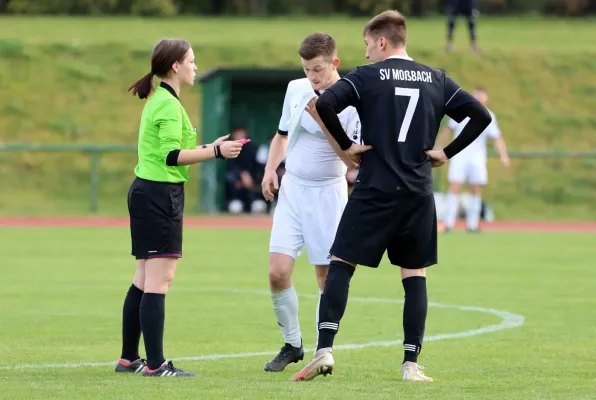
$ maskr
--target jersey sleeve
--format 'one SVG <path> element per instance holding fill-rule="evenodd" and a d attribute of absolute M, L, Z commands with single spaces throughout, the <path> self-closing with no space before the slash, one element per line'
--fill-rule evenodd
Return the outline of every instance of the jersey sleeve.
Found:
<path fill-rule="evenodd" d="M 485 131 L 488 137 L 492 139 L 497 139 L 501 137 L 501 132 L 495 117 L 491 112 L 492 120 L 492 121 Z"/>
<path fill-rule="evenodd" d="M 353 106 L 356 107 L 360 101 L 360 93 L 362 93 L 362 79 L 360 75 L 360 69 L 355 69 L 347 75 L 339 80 L 327 90 L 335 94 L 339 102 L 335 112 L 339 113 L 349 106 Z"/>
<path fill-rule="evenodd" d="M 464 112 L 467 106 L 478 101 L 471 95 L 471 94 L 464 90 L 454 81 L 450 78 L 446 77 L 445 80 L 444 94 L 445 108 L 445 114 L 451 118 L 454 122 L 459 123 L 463 121 L 468 115 Z"/>
<path fill-rule="evenodd" d="M 175 99 L 171 99 L 166 101 L 157 108 L 153 117 L 154 124 L 157 128 L 160 145 L 160 155 L 165 162 L 169 153 L 175 150 L 181 150 L 182 126 L 182 118 L 181 107 L 179 101 Z"/>
<path fill-rule="evenodd" d="M 288 84 L 285 95 L 283 104 L 282 113 L 279 123 L 278 128 L 278 133 L 281 135 L 287 135 L 289 130 L 291 120 L 290 91 L 290 84 Z"/>
<path fill-rule="evenodd" d="M 349 111 L 349 114 L 345 124 L 344 129 L 347 135 L 351 141 L 358 144 L 362 144 L 361 129 L 361 125 L 360 121 L 359 116 L 355 108 L 351 108 Z"/>

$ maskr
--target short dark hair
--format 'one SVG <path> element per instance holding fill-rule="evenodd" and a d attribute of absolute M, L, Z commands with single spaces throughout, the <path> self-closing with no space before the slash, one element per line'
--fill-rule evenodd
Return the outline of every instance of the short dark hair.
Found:
<path fill-rule="evenodd" d="M 320 56 L 328 58 L 335 56 L 337 47 L 335 39 L 326 33 L 320 32 L 316 32 L 307 36 L 302 42 L 298 52 L 301 57 L 306 60 L 310 60 Z"/>
<path fill-rule="evenodd" d="M 482 86 L 476 86 L 475 89 L 476 91 L 480 91 L 488 94 L 488 92 L 486 88 Z"/>
<path fill-rule="evenodd" d="M 369 35 L 376 39 L 380 37 L 385 37 L 393 46 L 405 45 L 407 38 L 407 30 L 405 17 L 397 11 L 393 10 L 389 10 L 381 13 L 372 18 L 363 28 L 363 35 Z"/>
<path fill-rule="evenodd" d="M 137 95 L 141 99 L 147 98 L 154 89 L 152 78 L 155 76 L 162 78 L 168 75 L 174 62 L 182 62 L 191 47 L 189 43 L 185 40 L 179 39 L 161 39 L 155 46 L 152 53 L 151 62 L 151 71 L 131 85 L 128 90 L 133 92 L 133 95 Z"/>

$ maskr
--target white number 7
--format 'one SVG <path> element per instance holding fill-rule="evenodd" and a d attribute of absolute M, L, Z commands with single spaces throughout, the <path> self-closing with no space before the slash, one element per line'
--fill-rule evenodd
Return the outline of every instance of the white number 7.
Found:
<path fill-rule="evenodd" d="M 395 96 L 406 96 L 410 97 L 407 108 L 399 134 L 398 138 L 398 142 L 405 142 L 412 119 L 419 99 L 420 91 L 419 89 L 407 88 L 395 87 Z"/>

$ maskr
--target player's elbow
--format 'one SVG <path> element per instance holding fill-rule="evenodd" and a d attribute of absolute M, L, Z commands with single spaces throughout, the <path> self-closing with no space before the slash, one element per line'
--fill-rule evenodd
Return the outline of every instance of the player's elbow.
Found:
<path fill-rule="evenodd" d="M 492 117 L 491 115 L 486 108 L 483 107 L 479 115 L 480 122 L 486 127 L 488 127 L 492 121 Z"/>

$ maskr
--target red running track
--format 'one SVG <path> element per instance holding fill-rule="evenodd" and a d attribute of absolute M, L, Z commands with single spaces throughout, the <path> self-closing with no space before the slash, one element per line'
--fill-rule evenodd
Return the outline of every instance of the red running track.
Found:
<path fill-rule="evenodd" d="M 0 217 L 0 226 L 9 227 L 126 227 L 129 223 L 128 218 L 114 217 L 90 217 Z M 514 231 L 537 232 L 573 232 L 596 233 L 596 222 L 533 222 L 511 221 L 497 221 L 489 224 L 481 224 L 481 229 L 485 231 Z M 217 216 L 215 217 L 186 217 L 184 224 L 187 227 L 220 228 L 271 228 L 271 217 L 249 217 Z M 465 226 L 461 223 L 456 226 L 456 230 L 463 230 Z M 438 229 L 442 230 L 441 224 Z"/>

